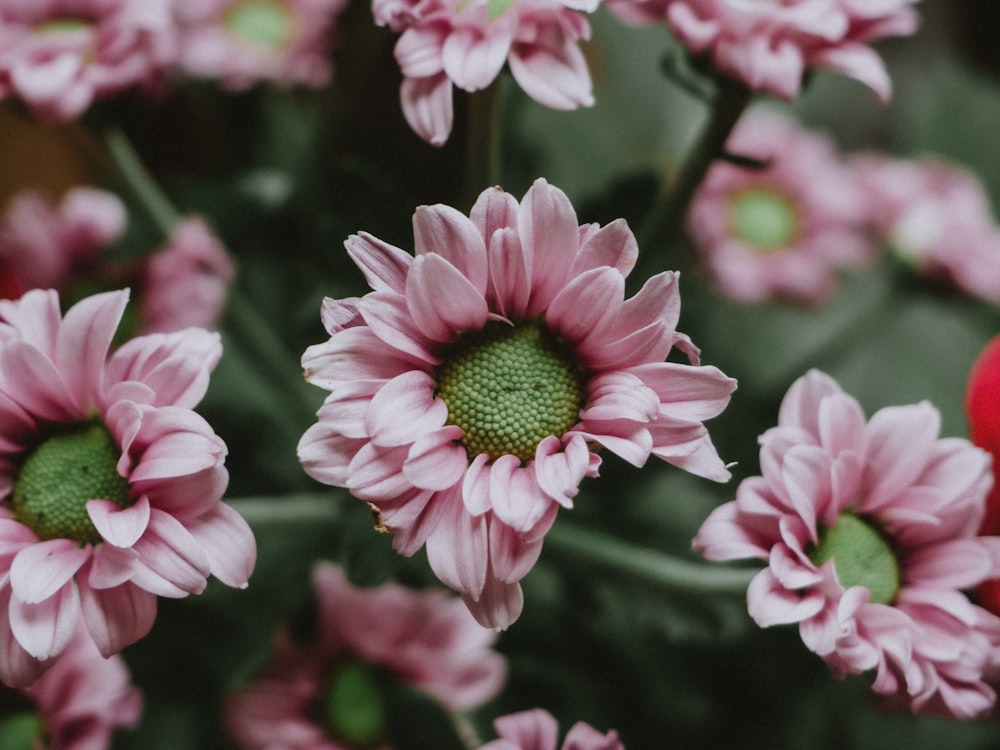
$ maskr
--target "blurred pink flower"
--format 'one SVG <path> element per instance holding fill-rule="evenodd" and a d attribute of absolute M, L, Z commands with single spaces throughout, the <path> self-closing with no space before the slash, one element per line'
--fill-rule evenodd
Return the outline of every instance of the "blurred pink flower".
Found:
<path fill-rule="evenodd" d="M 438 147 L 448 139 L 453 121 L 452 85 L 469 92 L 487 88 L 499 74 L 506 63 L 521 88 L 537 102 L 554 109 L 567 110 L 593 105 L 591 78 L 579 42 L 590 37 L 590 26 L 583 13 L 596 10 L 600 0 L 372 0 L 375 22 L 402 34 L 394 51 L 404 77 L 401 92 L 402 108 L 408 123 L 421 138 Z"/>
<path fill-rule="evenodd" d="M 287 750 L 347 750 L 357 745 L 334 735 L 334 729 L 343 719 L 337 716 L 322 716 L 322 708 L 337 702 L 325 693 L 335 689 L 346 669 L 359 663 L 404 684 L 421 689 L 452 711 L 470 710 L 497 695 L 506 678 L 506 661 L 491 648 L 496 634 L 478 626 L 459 599 L 439 590 L 415 591 L 393 583 L 369 590 L 352 586 L 339 567 L 322 561 L 314 566 L 313 579 L 317 602 L 316 636 L 308 644 L 294 641 L 286 629 L 279 630 L 275 642 L 275 655 L 265 669 L 244 692 L 230 697 L 225 714 L 231 734 L 244 749 L 283 748 Z M 381 741 L 376 746 L 385 750 L 388 746 Z"/>
<path fill-rule="evenodd" d="M 498 188 L 483 191 L 468 217 L 445 205 L 418 208 L 414 217 L 415 257 L 366 233 L 350 237 L 345 246 L 374 291 L 361 298 L 324 302 L 324 322 L 332 338 L 308 349 L 303 357 L 306 380 L 331 392 L 298 448 L 305 471 L 321 482 L 346 488 L 377 510 L 380 527 L 393 533 L 395 550 L 409 556 L 426 543 L 429 564 L 444 583 L 461 592 L 474 615 L 485 626 L 506 627 L 518 617 L 523 603 L 519 580 L 532 568 L 559 507 L 570 507 L 583 477 L 597 475 L 600 445 L 639 467 L 652 455 L 699 475 L 723 482 L 730 476 L 701 422 L 723 411 L 736 384 L 715 367 L 697 366 L 698 349 L 675 328 L 680 311 L 677 272 L 665 272 L 652 277 L 635 297 L 624 300 L 625 279 L 638 256 L 636 242 L 625 221 L 580 226 L 570 201 L 561 191 L 538 179 L 520 202 Z M 694 365 L 663 361 L 675 345 Z"/>
<path fill-rule="evenodd" d="M 705 266 L 722 294 L 734 300 L 755 301 L 778 299 L 811 306 L 825 304 L 836 292 L 838 271 L 873 261 L 878 248 L 864 232 L 862 196 L 828 136 L 803 129 L 791 119 L 757 111 L 749 113 L 737 126 L 726 145 L 729 152 L 763 161 L 762 168 L 745 167 L 721 161 L 714 163 L 691 201 L 686 225 Z"/>
<path fill-rule="evenodd" d="M 973 604 L 962 591 L 1000 573 L 1000 539 L 977 536 L 992 478 L 989 455 L 962 438 L 939 438 L 940 414 L 928 403 L 882 409 L 866 422 L 860 405 L 825 374 L 813 370 L 794 383 L 781 404 L 778 425 L 760 436 L 762 476 L 747 477 L 738 487 L 736 499 L 715 509 L 696 535 L 693 546 L 715 561 L 754 557 L 769 562 L 748 587 L 748 611 L 761 627 L 797 622 L 805 645 L 823 658 L 838 676 L 876 670 L 872 690 L 919 713 L 961 717 L 980 715 L 992 708 L 996 695 L 989 683 L 1000 676 L 1000 618 Z"/>
<path fill-rule="evenodd" d="M 853 166 L 865 197 L 866 216 L 871 228 L 879 238 L 897 257 L 923 275 L 943 280 L 972 295 L 1000 305 L 1000 229 L 994 219 L 984 187 L 972 172 L 933 158 L 895 159 L 877 153 L 865 153 L 854 157 Z"/>
<path fill-rule="evenodd" d="M 682 43 L 694 53 L 706 56 L 720 73 L 740 81 L 752 90 L 791 100 L 799 96 L 804 74 L 815 69 L 835 71 L 856 79 L 869 87 L 885 102 L 891 97 L 891 82 L 882 60 L 869 44 L 884 37 L 909 35 L 916 30 L 920 19 L 912 7 L 918 0 L 697 0 L 604 0 L 607 8 L 624 22 L 639 25 L 665 23 Z"/>
<path fill-rule="evenodd" d="M 543 709 L 534 709 L 504 716 L 495 720 L 494 725 L 501 738 L 482 745 L 481 750 L 557 750 L 558 740 L 558 726 L 554 717 Z M 569 731 L 562 745 L 562 750 L 624 750 L 624 746 L 619 740 L 615 731 L 603 734 L 585 723 L 577 722 Z"/>
<path fill-rule="evenodd" d="M 148 259 L 145 265 L 140 311 L 140 329 L 144 332 L 171 332 L 194 326 L 212 329 L 216 327 L 224 307 L 228 288 L 235 274 L 234 263 L 208 224 L 200 218 L 189 218 L 181 221 L 175 226 L 166 245 Z"/>
<path fill-rule="evenodd" d="M 222 354 L 219 335 L 198 329 L 134 338 L 109 355 L 111 341 L 128 300 L 127 290 L 86 297 L 61 316 L 58 295 L 52 290 L 32 290 L 17 301 L 0 301 L 0 502 L 0 680 L 14 687 L 27 685 L 66 649 L 81 619 L 102 654 L 109 656 L 146 634 L 156 618 L 156 596 L 179 597 L 202 592 L 211 573 L 230 586 L 245 586 L 255 561 L 255 542 L 246 521 L 220 501 L 229 480 L 223 463 L 227 448 L 207 422 L 192 410 L 206 392 L 209 375 Z"/>
<path fill-rule="evenodd" d="M 23 100 L 36 116 L 45 121 L 65 121 L 74 119 L 87 110 L 94 100 L 115 94 L 129 87 L 152 85 L 176 56 L 175 32 L 170 15 L 170 0 L 0 0 L 0 99 L 15 96 Z"/>
<path fill-rule="evenodd" d="M 266 81 L 284 86 L 303 85 L 319 87 L 329 82 L 332 72 L 330 52 L 340 16 L 348 0 L 174 0 L 180 35 L 180 67 L 191 75 L 219 80 L 224 88 L 233 91 L 246 89 L 259 82 Z"/>

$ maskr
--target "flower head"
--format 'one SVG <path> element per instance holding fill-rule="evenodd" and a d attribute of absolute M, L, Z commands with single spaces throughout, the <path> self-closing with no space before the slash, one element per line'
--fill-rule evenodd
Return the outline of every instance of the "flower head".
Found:
<path fill-rule="evenodd" d="M 835 294 L 838 272 L 873 260 L 877 246 L 863 232 L 861 195 L 830 139 L 771 113 L 752 112 L 740 122 L 727 143 L 728 151 L 762 161 L 758 168 L 720 162 L 714 163 L 692 200 L 686 225 L 701 257 L 722 295 L 745 302 L 777 299 L 815 307 L 827 301 Z"/>
<path fill-rule="evenodd" d="M 913 7 L 918 0 L 891 0 L 875 3 L 860 0 L 606 0 L 607 7 L 624 22 L 640 25 L 665 23 L 681 42 L 697 55 L 704 55 L 720 73 L 740 81 L 750 89 L 790 100 L 799 95 L 804 75 L 814 69 L 835 71 L 854 78 L 868 86 L 884 101 L 890 98 L 891 83 L 882 60 L 868 44 L 881 38 L 911 34 L 917 29 L 918 17 Z"/>
<path fill-rule="evenodd" d="M 182 597 L 203 591 L 210 573 L 231 586 L 245 586 L 255 560 L 255 542 L 246 521 L 220 501 L 229 479 L 223 463 L 227 447 L 192 409 L 206 391 L 209 375 L 221 355 L 219 336 L 199 329 L 134 338 L 109 355 L 109 347 L 129 296 L 126 290 L 87 297 L 62 315 L 55 291 L 34 289 L 16 301 L 0 301 L 0 520 L 0 679 L 12 686 L 25 686 L 65 650 L 81 621 L 103 655 L 109 656 L 146 634 L 155 619 L 157 596 Z"/>
<path fill-rule="evenodd" d="M 1000 554 L 996 540 L 977 536 L 991 480 L 988 455 L 963 439 L 938 437 L 940 416 L 928 403 L 882 409 L 866 422 L 859 404 L 826 375 L 813 370 L 794 383 L 782 402 L 778 425 L 760 436 L 762 474 L 742 481 L 735 500 L 715 509 L 699 530 L 693 545 L 711 559 L 757 558 L 769 562 L 747 589 L 749 613 L 761 627 L 796 622 L 805 645 L 823 658 L 837 675 L 875 670 L 872 690 L 922 713 L 963 717 L 984 714 L 995 702 L 991 681 L 996 675 L 1000 642 L 1000 619 L 973 603 L 961 592 L 999 574 Z"/>
<path fill-rule="evenodd" d="M 595 11 L 599 0 L 372 0 L 376 22 L 402 34 L 394 51 L 404 77 L 401 92 L 402 109 L 408 123 L 421 138 L 435 145 L 442 145 L 450 134 L 453 118 L 452 85 L 469 92 L 488 87 L 507 63 L 515 79 L 528 95 L 543 105 L 563 111 L 593 104 L 591 79 L 579 42 L 589 38 L 590 26 L 582 12 Z"/>
<path fill-rule="evenodd" d="M 500 738 L 483 745 L 480 750 L 557 750 L 558 742 L 558 725 L 554 717 L 548 712 L 542 709 L 534 709 L 504 716 L 495 720 L 494 725 Z M 624 746 L 619 740 L 616 732 L 612 731 L 604 735 L 584 722 L 577 722 L 569 731 L 562 745 L 562 750 L 624 750 Z"/>
<path fill-rule="evenodd" d="M 308 643 L 296 643 L 285 629 L 277 633 L 274 659 L 246 690 L 230 699 L 225 716 L 232 735 L 244 748 L 282 748 L 308 750 L 341 750 L 361 746 L 388 749 L 384 735 L 382 691 L 387 680 L 421 689 L 452 711 L 472 709 L 490 699 L 500 690 L 506 676 L 506 660 L 491 649 L 495 634 L 478 626 L 460 601 L 440 590 L 416 591 L 391 583 L 372 589 L 355 588 L 335 564 L 320 562 L 312 570 L 317 604 L 316 636 Z M 366 699 L 352 702 L 342 699 L 349 693 Z"/>
<path fill-rule="evenodd" d="M 724 409 L 736 383 L 714 367 L 697 366 L 697 349 L 676 328 L 679 312 L 678 273 L 667 271 L 651 278 L 637 295 L 625 301 L 624 282 L 637 257 L 636 241 L 624 221 L 580 226 L 564 193 L 539 179 L 519 202 L 498 188 L 483 192 L 468 217 L 447 206 L 420 207 L 414 217 L 415 257 L 366 233 L 349 238 L 346 247 L 374 290 L 363 298 L 324 302 L 324 320 L 331 338 L 307 350 L 302 360 L 309 382 L 331 391 L 312 426 L 301 439 L 298 453 L 306 471 L 317 480 L 346 488 L 377 510 L 380 527 L 393 533 L 395 549 L 408 556 L 425 544 L 430 564 L 440 580 L 460 591 L 481 624 L 504 628 L 516 619 L 523 605 L 519 581 L 532 568 L 559 507 L 570 507 L 583 477 L 597 475 L 600 445 L 639 467 L 652 455 L 697 474 L 721 481 L 729 476 L 701 422 Z M 695 364 L 663 361 L 675 346 Z"/>

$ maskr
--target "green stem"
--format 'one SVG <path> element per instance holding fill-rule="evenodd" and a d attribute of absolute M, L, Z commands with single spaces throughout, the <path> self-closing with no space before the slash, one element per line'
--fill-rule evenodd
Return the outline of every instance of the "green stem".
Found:
<path fill-rule="evenodd" d="M 471 93 L 468 97 L 468 123 L 466 147 L 466 184 L 465 195 L 470 205 L 483 190 L 499 183 L 500 175 L 501 106 L 503 76 L 498 76 L 496 80 L 484 90 Z"/>
<path fill-rule="evenodd" d="M 104 133 L 105 145 L 119 171 L 131 189 L 166 238 L 170 235 L 179 218 L 180 214 L 144 165 L 125 133 L 119 127 L 113 127 Z"/>
<path fill-rule="evenodd" d="M 292 524 L 311 524 L 334 523 L 340 519 L 342 506 L 329 494 L 304 493 L 262 497 L 247 497 L 227 499 L 226 503 L 236 510 L 253 528 L 258 530 L 267 526 L 276 526 Z"/>

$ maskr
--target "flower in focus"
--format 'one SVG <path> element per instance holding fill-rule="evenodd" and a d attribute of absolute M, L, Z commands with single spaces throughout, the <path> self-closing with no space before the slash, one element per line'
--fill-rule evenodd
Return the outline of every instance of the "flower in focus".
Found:
<path fill-rule="evenodd" d="M 0 686 L 0 735 L 4 740 L 4 747 L 19 748 L 50 748 L 54 750 L 97 750 L 110 747 L 112 734 L 116 729 L 133 727 L 138 721 L 142 707 L 141 693 L 131 685 L 127 666 L 119 654 L 104 659 L 83 627 L 78 629 L 75 636 L 54 664 L 28 687 L 20 691 Z"/>
<path fill-rule="evenodd" d="M 922 275 L 945 281 L 969 294 L 995 304 L 1000 304 L 1000 229 L 994 219 L 984 187 L 973 173 L 933 158 L 895 159 L 878 154 L 862 154 L 854 157 L 853 166 L 865 196 L 866 216 L 872 230 L 899 259 Z"/>
<path fill-rule="evenodd" d="M 913 34 L 920 21 L 913 7 L 918 0 L 885 0 L 876 4 L 857 0 L 648 0 L 605 0 L 605 6 L 624 22 L 636 25 L 665 23 L 676 37 L 695 54 L 705 56 L 720 73 L 743 83 L 751 90 L 791 100 L 799 95 L 805 74 L 814 69 L 834 71 L 851 77 L 868 86 L 885 102 L 891 97 L 891 82 L 882 60 L 869 44 L 882 38 Z"/>
<path fill-rule="evenodd" d="M 330 50 L 340 14 L 347 5 L 347 0 L 175 0 L 175 10 L 180 36 L 179 64 L 184 71 L 195 76 L 219 80 L 222 86 L 231 91 L 247 89 L 258 82 L 265 81 L 284 86 L 303 85 L 319 87 L 329 82 L 332 72 Z"/>
<path fill-rule="evenodd" d="M 724 410 L 736 383 L 716 368 L 697 365 L 698 351 L 676 328 L 679 312 L 678 273 L 666 271 L 651 278 L 634 298 L 624 300 L 625 278 L 638 256 L 635 240 L 625 221 L 580 226 L 565 193 L 538 179 L 520 203 L 499 188 L 483 191 L 468 217 L 445 205 L 418 208 L 414 217 L 415 257 L 366 233 L 350 237 L 345 247 L 374 290 L 361 299 L 325 300 L 323 318 L 331 339 L 308 349 L 303 357 L 306 380 L 331 392 L 298 446 L 303 468 L 318 481 L 347 488 L 377 511 L 380 528 L 393 532 L 396 551 L 408 556 L 426 544 L 429 563 L 441 581 L 461 592 L 474 615 L 484 626 L 505 627 L 518 617 L 523 603 L 519 580 L 532 568 L 559 507 L 570 507 L 583 477 L 597 475 L 600 445 L 639 467 L 652 455 L 701 476 L 721 481 L 730 477 L 701 422 Z M 694 364 L 663 361 L 676 345 Z"/>
<path fill-rule="evenodd" d="M 109 347 L 127 302 L 127 290 L 86 297 L 62 315 L 56 291 L 32 290 L 16 301 L 0 300 L 0 498 L 0 680 L 13 687 L 26 686 L 65 650 L 81 621 L 103 655 L 108 657 L 148 633 L 156 616 L 156 596 L 179 597 L 202 592 L 211 573 L 230 586 L 245 587 L 255 561 L 255 543 L 249 527 L 238 514 L 220 501 L 229 480 L 224 464 L 226 447 L 205 420 L 191 410 L 205 394 L 210 373 L 222 354 L 219 335 L 198 329 L 134 338 L 109 355 Z"/>
<path fill-rule="evenodd" d="M 542 709 L 534 709 L 504 716 L 494 720 L 494 726 L 501 738 L 482 745 L 481 750 L 557 750 L 558 740 L 558 726 L 554 716 Z M 583 722 L 578 722 L 570 729 L 562 745 L 562 750 L 624 750 L 624 746 L 618 739 L 617 733 L 613 731 L 603 734 Z"/>
<path fill-rule="evenodd" d="M 406 120 L 419 136 L 433 145 L 442 145 L 450 134 L 453 117 L 452 85 L 469 92 L 485 89 L 499 75 L 505 63 L 522 89 L 539 103 L 562 111 L 593 104 L 591 77 L 578 42 L 589 38 L 591 28 L 583 13 L 595 11 L 600 0 L 372 0 L 375 22 L 401 34 L 394 52 L 404 77 L 401 90 L 401 103 Z"/>
<path fill-rule="evenodd" d="M 823 658 L 838 676 L 875 670 L 872 690 L 919 713 L 961 717 L 979 716 L 994 706 L 995 694 L 989 683 L 997 678 L 1000 664 L 1000 619 L 970 601 L 962 591 L 1000 574 L 1000 547 L 997 539 L 977 536 L 991 483 L 989 455 L 962 438 L 939 438 L 940 414 L 929 403 L 883 408 L 866 421 L 860 405 L 825 374 L 813 370 L 794 383 L 781 404 L 778 425 L 760 436 L 762 475 L 747 478 L 738 486 L 736 499 L 715 509 L 699 530 L 693 545 L 712 560 L 756 558 L 769 562 L 748 587 L 748 611 L 761 627 L 797 622 L 805 645 Z"/>
<path fill-rule="evenodd" d="M 478 626 L 460 601 L 440 590 L 418 592 L 393 583 L 368 590 L 352 586 L 339 567 L 322 561 L 314 566 L 313 579 L 317 603 L 316 636 L 308 643 L 295 642 L 287 630 L 278 630 L 272 661 L 247 689 L 229 699 L 225 716 L 231 734 L 243 748 L 278 748 L 309 750 L 344 750 L 355 747 L 377 747 L 388 750 L 385 724 L 387 719 L 384 690 L 388 681 L 420 688 L 452 711 L 468 710 L 487 701 L 501 689 L 506 675 L 506 660 L 491 649 L 496 634 Z"/>
<path fill-rule="evenodd" d="M 687 218 L 687 228 L 704 264 L 723 296 L 742 301 L 783 300 L 814 307 L 829 301 L 836 291 L 838 272 L 872 261 L 877 247 L 863 231 L 861 195 L 829 137 L 803 129 L 791 120 L 773 114 L 754 111 L 740 121 L 727 143 L 727 151 L 761 161 L 759 169 L 721 161 L 714 163 L 693 197 Z"/>
<path fill-rule="evenodd" d="M 171 332 L 190 327 L 215 328 L 223 310 L 229 285 L 235 274 L 235 268 L 232 260 L 209 226 L 200 218 L 189 218 L 181 221 L 175 226 L 165 247 L 152 255 L 145 264 L 140 315 L 142 332 Z"/>
<path fill-rule="evenodd" d="M 0 99 L 15 96 L 21 99 L 38 118 L 47 121 L 66 121 L 74 119 L 87 110 L 95 99 L 111 96 L 133 86 L 152 86 L 176 55 L 176 38 L 170 12 L 170 0 L 51 0 L 47 2 L 24 2 L 20 0 L 0 0 Z"/>

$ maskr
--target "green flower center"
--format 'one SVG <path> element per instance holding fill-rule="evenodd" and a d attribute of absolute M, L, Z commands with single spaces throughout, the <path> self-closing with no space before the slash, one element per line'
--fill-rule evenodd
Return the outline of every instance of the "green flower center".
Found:
<path fill-rule="evenodd" d="M 54 34 L 69 34 L 90 28 L 94 24 L 90 21 L 74 18 L 62 18 L 49 21 L 39 25 L 34 29 L 34 33 L 39 35 Z"/>
<path fill-rule="evenodd" d="M 513 327 L 501 322 L 490 322 L 478 333 L 464 337 L 448 351 L 444 362 L 437 370 L 438 394 L 448 406 L 449 422 L 463 429 L 463 443 L 471 458 L 484 452 L 494 459 L 510 453 L 525 461 L 533 459 L 537 445 L 549 435 L 561 436 L 579 421 L 579 413 L 585 404 L 584 374 L 564 347 L 537 320 Z"/>
<path fill-rule="evenodd" d="M 375 670 L 371 666 L 358 662 L 350 662 L 336 670 L 327 688 L 322 708 L 327 726 L 336 738 L 346 741 L 352 747 L 368 747 L 378 745 L 387 735 L 387 713 L 383 684 Z"/>
<path fill-rule="evenodd" d="M 900 584 L 898 561 L 891 547 L 879 530 L 866 521 L 852 514 L 844 513 L 838 519 L 836 525 L 821 530 L 819 543 L 810 554 L 810 559 L 818 566 L 830 559 L 834 559 L 838 577 L 843 587 L 863 586 L 870 591 L 869 601 L 874 603 L 889 604 L 894 600 Z"/>
<path fill-rule="evenodd" d="M 36 750 L 43 747 L 49 747 L 45 739 L 45 726 L 36 712 L 23 711 L 6 714 L 0 717 L 0 750 Z"/>
<path fill-rule="evenodd" d="M 69 538 L 84 543 L 99 543 L 101 538 L 87 514 L 86 503 L 92 499 L 106 499 L 124 508 L 131 505 L 128 480 L 117 474 L 116 465 L 121 452 L 105 426 L 97 423 L 81 423 L 47 438 L 30 453 L 20 468 L 11 496 L 11 504 L 16 519 L 30 528 L 42 539 Z"/>
<path fill-rule="evenodd" d="M 281 4 L 272 0 L 245 0 L 236 4 L 225 14 L 224 25 L 233 36 L 270 48 L 278 48 L 285 44 L 292 35 L 292 18 L 290 12 Z"/>
<path fill-rule="evenodd" d="M 730 229 L 735 236 L 756 250 L 766 252 L 786 247 L 792 243 L 798 232 L 798 216 L 794 203 L 786 196 L 778 191 L 767 188 L 754 188 L 742 191 L 733 198 L 730 204 Z"/>

